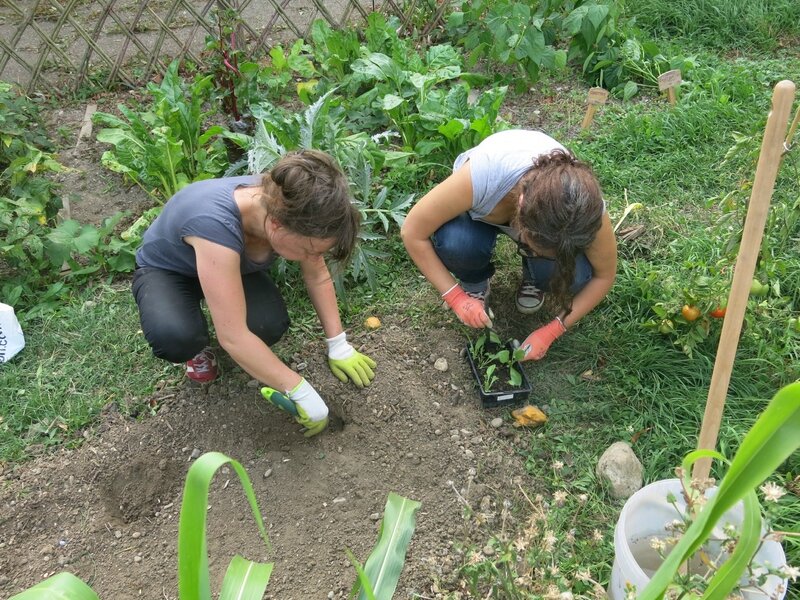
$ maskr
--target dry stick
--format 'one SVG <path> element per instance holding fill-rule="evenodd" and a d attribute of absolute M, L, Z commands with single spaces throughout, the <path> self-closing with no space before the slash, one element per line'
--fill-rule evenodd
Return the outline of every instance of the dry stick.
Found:
<path fill-rule="evenodd" d="M 20 24 L 11 40 L 9 40 L 8 47 L 12 49 L 16 48 L 23 33 L 33 21 L 37 9 L 41 0 L 35 0 L 34 5 L 30 7 L 28 15 L 24 22 Z M 13 50 L 8 50 L 0 59 L 0 73 L 3 72 L 10 58 L 17 55 Z M 25 17 L 24 11 L 12 2 L 9 2 L 9 6 L 20 16 Z"/>
<path fill-rule="evenodd" d="M 161 27 L 155 43 L 151 51 L 152 52 L 147 65 L 144 71 L 143 80 L 149 79 L 151 73 L 155 62 L 160 58 L 161 50 L 165 38 L 171 24 L 180 2 L 179 0 L 174 0 L 167 13 L 165 21 L 161 19 L 148 4 L 147 9 L 151 14 L 156 16 L 157 20 Z"/>
<path fill-rule="evenodd" d="M 740 247 L 734 271 L 734 275 L 718 347 L 702 424 L 698 441 L 698 449 L 715 449 L 716 443 L 747 302 L 779 165 L 783 148 L 783 137 L 794 97 L 795 83 L 784 79 L 775 85 L 772 100 L 772 109 L 769 114 L 762 143 Z M 693 470 L 693 478 L 702 480 L 709 476 L 711 461 L 707 458 L 696 461 Z"/>

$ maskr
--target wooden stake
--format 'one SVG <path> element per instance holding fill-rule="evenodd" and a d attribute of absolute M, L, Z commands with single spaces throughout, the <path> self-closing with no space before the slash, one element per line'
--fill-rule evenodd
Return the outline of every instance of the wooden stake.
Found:
<path fill-rule="evenodd" d="M 676 104 L 676 98 L 675 87 L 679 85 L 682 81 L 681 70 L 674 69 L 661 74 L 658 79 L 659 90 L 663 92 L 666 90 L 670 104 L 673 106 Z"/>
<path fill-rule="evenodd" d="M 797 128 L 800 123 L 800 107 L 799 105 L 791 124 L 784 143 L 784 150 L 787 151 L 789 150 L 792 144 L 792 139 Z"/>
<path fill-rule="evenodd" d="M 588 130 L 593 120 L 597 107 L 606 103 L 609 94 L 607 90 L 598 87 L 594 87 L 589 89 L 587 100 L 587 111 L 583 120 L 581 127 L 582 130 Z"/>
<path fill-rule="evenodd" d="M 772 99 L 772 109 L 769 113 L 756 170 L 741 242 L 734 271 L 734 275 L 718 347 L 702 424 L 698 441 L 698 449 L 715 449 L 716 443 L 747 302 L 779 165 L 783 150 L 783 138 L 795 93 L 795 84 L 787 80 L 776 83 Z M 710 471 L 710 459 L 701 459 L 696 462 L 693 469 L 693 478 L 706 479 Z"/>

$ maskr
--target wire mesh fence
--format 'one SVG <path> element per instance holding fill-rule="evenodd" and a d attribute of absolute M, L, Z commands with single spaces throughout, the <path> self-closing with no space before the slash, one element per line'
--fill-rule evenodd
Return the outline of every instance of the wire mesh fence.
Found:
<path fill-rule="evenodd" d="M 207 36 L 220 36 L 220 21 L 235 22 L 237 48 L 252 56 L 263 53 L 275 44 L 307 37 L 314 19 L 323 19 L 334 27 L 349 25 L 359 26 L 373 10 L 396 15 L 405 26 L 418 6 L 416 0 L 186 0 L 0 0 L 0 79 L 17 84 L 29 93 L 36 91 L 49 94 L 72 93 L 90 84 L 93 88 L 111 88 L 119 85 L 135 87 L 149 80 L 175 58 L 190 60 L 202 68 L 209 58 L 203 52 Z M 438 0 L 427 0 L 434 8 Z"/>

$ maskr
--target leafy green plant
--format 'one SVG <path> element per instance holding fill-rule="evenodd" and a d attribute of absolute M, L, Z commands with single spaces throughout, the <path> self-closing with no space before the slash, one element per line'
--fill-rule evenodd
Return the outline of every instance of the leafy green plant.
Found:
<path fill-rule="evenodd" d="M 468 350 L 477 369 L 483 391 L 487 393 L 493 390 L 499 382 L 506 382 L 513 388 L 519 388 L 522 384 L 522 375 L 516 364 L 525 356 L 525 351 L 521 348 L 515 348 L 511 342 L 504 344 L 499 336 L 492 330 L 488 329 L 469 342 Z"/>
<path fill-rule="evenodd" d="M 186 480 L 180 516 L 178 548 L 178 574 L 179 598 L 189 600 L 210 600 L 212 596 L 208 560 L 206 532 L 209 490 L 216 471 L 228 463 L 238 475 L 262 538 L 268 550 L 270 545 L 252 485 L 246 471 L 239 462 L 217 452 L 211 452 L 200 456 L 190 468 Z M 388 497 L 377 543 L 363 567 L 348 550 L 348 554 L 356 569 L 358 577 L 350 596 L 358 595 L 359 600 L 389 600 L 395 591 L 403 565 L 407 548 L 414 530 L 416 514 L 421 504 L 392 493 Z M 273 569 L 273 564 L 254 562 L 237 555 L 230 562 L 223 580 L 219 598 L 223 600 L 246 598 L 254 599 L 263 597 Z M 97 596 L 88 586 L 69 573 L 60 573 L 13 597 L 13 600 L 22 600 L 67 598 L 71 600 L 96 600 Z"/>
<path fill-rule="evenodd" d="M 794 383 L 779 390 L 744 438 L 715 494 L 706 500 L 699 511 L 687 524 L 686 529 L 645 588 L 637 597 L 643 600 L 662 598 L 670 586 L 677 585 L 679 589 L 687 585 L 700 583 L 703 598 L 724 599 L 737 587 L 742 576 L 746 572 L 761 542 L 762 528 L 761 510 L 755 489 L 766 479 L 800 446 L 800 383 Z M 715 525 L 726 512 L 739 502 L 744 503 L 744 516 L 741 528 L 735 538 L 735 543 L 726 560 L 711 570 L 711 575 L 701 578 L 701 582 L 679 575 L 679 568 L 709 541 Z M 690 476 L 694 461 L 710 458 L 725 460 L 720 453 L 708 450 L 697 450 L 686 455 L 681 468 L 684 489 L 691 490 L 697 487 Z M 687 593 L 698 594 L 698 590 L 683 590 Z M 782 565 L 772 565 L 779 570 Z"/>
<path fill-rule="evenodd" d="M 123 105 L 118 106 L 123 118 L 102 111 L 94 114 L 94 122 L 107 127 L 97 132 L 98 141 L 114 145 L 114 149 L 103 152 L 102 161 L 107 168 L 122 174 L 140 186 L 148 193 L 163 202 L 183 187 L 194 181 L 220 176 L 228 165 L 227 151 L 220 137 L 228 132 L 221 126 L 215 125 L 203 129 L 212 113 L 203 110 L 213 87 L 213 75 L 198 77 L 187 87 L 178 74 L 178 64 L 176 60 L 168 68 L 160 84 L 148 83 L 147 90 L 152 98 L 152 105 L 139 113 Z"/>
<path fill-rule="evenodd" d="M 392 225 L 401 226 L 414 197 L 413 193 L 393 196 L 387 187 L 376 189 L 372 176 L 383 166 L 405 158 L 405 154 L 381 150 L 375 141 L 364 133 L 351 134 L 345 127 L 341 109 L 332 89 L 301 113 L 290 113 L 265 102 L 253 109 L 257 119 L 255 134 L 252 138 L 243 135 L 237 139 L 247 150 L 248 159 L 247 170 L 252 173 L 265 172 L 287 151 L 305 148 L 314 148 L 325 151 L 336 158 L 351 183 L 355 202 L 362 216 L 362 226 L 359 236 L 362 243 L 357 246 L 349 272 L 354 279 L 366 278 L 372 287 L 376 286 L 376 262 L 385 257 L 372 243 L 385 238 Z M 339 290 L 343 291 L 343 274 L 337 271 L 334 276 Z M 284 261 L 282 267 L 285 273 L 286 265 Z"/>

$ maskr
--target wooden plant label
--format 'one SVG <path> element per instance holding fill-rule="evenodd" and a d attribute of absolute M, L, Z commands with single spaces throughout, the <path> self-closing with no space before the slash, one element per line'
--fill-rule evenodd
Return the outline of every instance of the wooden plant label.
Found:
<path fill-rule="evenodd" d="M 589 89 L 587 101 L 589 105 L 600 105 L 605 104 L 608 98 L 609 94 L 608 90 L 598 87 L 594 87 Z"/>
<path fill-rule="evenodd" d="M 679 85 L 682 82 L 681 71 L 677 69 L 674 69 L 661 74 L 658 78 L 659 91 L 667 91 L 669 100 L 671 105 L 676 105 L 675 87 Z"/>
<path fill-rule="evenodd" d="M 589 89 L 587 100 L 587 110 L 581 126 L 582 130 L 587 130 L 591 124 L 598 106 L 605 104 L 608 98 L 609 92 L 602 88 L 594 87 Z"/>

